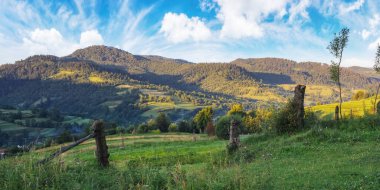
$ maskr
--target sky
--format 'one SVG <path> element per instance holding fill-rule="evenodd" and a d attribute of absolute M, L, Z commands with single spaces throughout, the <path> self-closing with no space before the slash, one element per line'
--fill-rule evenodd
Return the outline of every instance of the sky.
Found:
<path fill-rule="evenodd" d="M 0 0 L 0 64 L 9 63 L 37 54 L 49 54 L 59 56 L 65 56 L 78 49 L 93 45 L 104 45 L 116 47 L 137 55 L 157 55 L 173 58 L 179 58 L 194 62 L 227 62 L 240 58 L 250 58 L 273 57 L 290 59 L 298 62 L 307 61 L 330 63 L 334 58 L 326 48 L 337 32 L 347 26 L 350 30 L 349 42 L 343 54 L 343 66 L 357 66 L 372 67 L 377 46 L 380 41 L 380 0 L 196 0 L 64 0 L 60 1 L 28 0 L 23 1 L 13 0 Z"/>

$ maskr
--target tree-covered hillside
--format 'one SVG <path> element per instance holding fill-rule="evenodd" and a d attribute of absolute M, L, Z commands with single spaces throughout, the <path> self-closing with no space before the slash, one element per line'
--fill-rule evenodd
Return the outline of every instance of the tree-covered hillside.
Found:
<path fill-rule="evenodd" d="M 319 63 L 297 63 L 290 60 L 270 58 L 254 59 L 239 59 L 229 63 L 205 63 L 195 64 L 183 60 L 166 58 L 158 56 L 145 56 L 135 55 L 116 48 L 104 46 L 91 46 L 76 51 L 68 56 L 60 57 L 46 55 L 36 55 L 12 64 L 0 65 L 0 104 L 13 106 L 25 109 L 37 107 L 51 108 L 55 107 L 67 114 L 79 114 L 92 118 L 102 118 L 124 123 L 143 120 L 162 112 L 166 112 L 174 119 L 192 117 L 197 106 L 212 106 L 221 113 L 225 112 L 233 101 L 241 103 L 247 108 L 260 105 L 252 102 L 268 102 L 283 103 L 288 98 L 296 83 L 309 84 L 308 93 L 314 96 L 306 96 L 306 104 L 326 103 L 334 102 L 336 98 L 335 90 L 329 75 L 328 65 Z M 368 75 L 369 70 L 354 68 L 344 68 L 342 79 L 344 87 L 344 99 L 350 99 L 352 89 L 358 89 L 366 87 L 379 80 L 375 74 Z M 47 102 L 40 101 L 48 98 Z M 192 105 L 190 110 L 188 106 L 182 105 Z"/>
<path fill-rule="evenodd" d="M 269 83 L 273 84 L 284 83 L 288 84 L 291 83 L 305 84 L 322 85 L 332 85 L 333 83 L 330 78 L 329 65 L 320 63 L 310 62 L 304 62 L 298 63 L 294 61 L 290 60 L 274 58 L 261 58 L 257 59 L 238 59 L 230 63 L 232 63 L 242 67 L 252 72 L 258 72 L 276 74 L 280 75 L 279 77 L 287 78 L 287 80 L 276 80 L 279 78 L 274 75 L 267 77 L 263 79 L 264 83 Z M 356 67 L 352 67 L 350 68 L 342 68 L 342 79 L 343 85 L 347 88 L 356 88 L 360 87 L 363 88 L 379 81 L 380 81 L 380 75 L 371 73 L 370 77 L 364 72 L 360 72 L 360 70 L 364 71 L 368 71 L 368 69 L 364 68 Z M 359 72 L 357 68 L 360 68 Z"/>

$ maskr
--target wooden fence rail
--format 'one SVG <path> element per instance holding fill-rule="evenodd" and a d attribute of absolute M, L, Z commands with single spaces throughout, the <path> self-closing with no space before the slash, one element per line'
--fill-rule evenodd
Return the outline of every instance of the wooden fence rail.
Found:
<path fill-rule="evenodd" d="M 109 159 L 108 147 L 106 143 L 106 140 L 103 126 L 104 126 L 103 122 L 101 121 L 95 121 L 93 124 L 92 129 L 93 127 L 93 133 L 67 146 L 61 148 L 49 156 L 44 159 L 37 162 L 37 164 L 44 164 L 57 157 L 63 153 L 71 149 L 88 140 L 92 138 L 95 138 L 96 144 L 96 153 L 97 159 L 100 165 L 106 168 L 109 164 L 108 157 Z"/>
<path fill-rule="evenodd" d="M 52 154 L 48 157 L 42 160 L 38 161 L 38 164 L 44 164 L 48 162 L 56 157 L 57 157 L 61 154 L 71 149 L 85 141 L 86 141 L 94 137 L 94 134 L 91 134 L 67 146 L 61 148 L 57 151 Z"/>

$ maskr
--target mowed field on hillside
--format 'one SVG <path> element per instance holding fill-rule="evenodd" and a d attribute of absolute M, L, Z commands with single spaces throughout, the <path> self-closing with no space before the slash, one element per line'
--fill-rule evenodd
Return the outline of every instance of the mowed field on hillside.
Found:
<path fill-rule="evenodd" d="M 103 169 L 98 166 L 94 154 L 95 147 L 92 139 L 67 152 L 45 165 L 36 165 L 37 161 L 52 152 L 60 148 L 60 146 L 51 147 L 31 152 L 21 156 L 0 160 L 0 169 L 7 172 L 0 173 L 0 186 L 6 189 L 140 189 L 377 189 L 380 184 L 380 149 L 377 142 L 380 137 L 380 130 L 366 128 L 357 130 L 322 129 L 305 131 L 291 136 L 287 135 L 280 136 L 267 134 L 241 136 L 242 145 L 239 150 L 232 155 L 226 153 L 227 141 L 210 138 L 204 135 L 198 135 L 174 133 L 164 134 L 129 135 L 115 135 L 107 137 L 110 155 L 110 167 Z"/>

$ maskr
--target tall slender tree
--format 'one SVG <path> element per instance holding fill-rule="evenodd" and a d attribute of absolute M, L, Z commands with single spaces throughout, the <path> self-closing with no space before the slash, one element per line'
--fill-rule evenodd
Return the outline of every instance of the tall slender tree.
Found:
<path fill-rule="evenodd" d="M 341 70 L 340 66 L 342 61 L 342 57 L 344 48 L 347 46 L 349 34 L 349 29 L 347 28 L 343 28 L 339 33 L 334 35 L 334 39 L 332 40 L 327 48 L 330 52 L 337 60 L 337 62 L 333 61 L 330 62 L 332 62 L 330 68 L 331 79 L 335 82 L 336 82 L 339 88 L 339 114 L 341 119 L 342 117 L 342 97 L 341 82 L 340 78 L 341 74 Z"/>
<path fill-rule="evenodd" d="M 373 67 L 376 72 L 379 73 L 380 73 L 380 44 L 378 44 L 377 51 L 375 57 L 375 62 L 374 67 Z M 379 83 L 377 88 L 374 104 L 374 113 L 378 112 L 377 111 L 377 106 L 376 108 L 377 103 L 377 99 L 380 87 L 380 83 Z"/>

